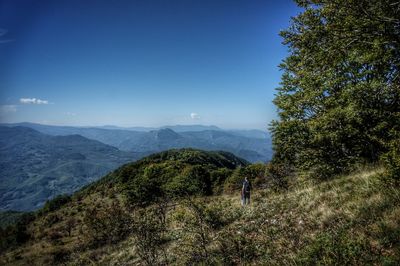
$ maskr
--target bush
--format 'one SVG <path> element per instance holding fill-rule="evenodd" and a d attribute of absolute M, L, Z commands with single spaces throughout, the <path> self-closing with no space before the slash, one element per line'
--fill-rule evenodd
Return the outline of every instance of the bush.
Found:
<path fill-rule="evenodd" d="M 389 151 L 382 156 L 383 162 L 384 162 L 386 167 L 386 171 L 385 175 L 386 179 L 385 181 L 390 185 L 397 187 L 400 186 L 400 137 L 389 142 L 388 147 Z"/>
<path fill-rule="evenodd" d="M 182 173 L 173 178 L 173 180 L 165 185 L 165 189 L 167 194 L 172 198 L 180 197 L 190 195 L 211 195 L 212 191 L 210 179 L 210 175 L 206 168 L 201 166 L 186 166 L 182 172 Z"/>
<path fill-rule="evenodd" d="M 177 211 L 174 216 L 176 222 L 182 230 L 178 241 L 176 254 L 180 255 L 178 262 L 189 265 L 198 264 L 203 265 L 218 264 L 219 259 L 218 255 L 215 251 L 215 246 L 218 237 L 218 230 L 229 224 L 238 218 L 239 212 L 232 211 L 231 207 L 227 201 L 207 203 L 203 200 L 198 200 L 188 199 L 183 202 L 183 208 Z"/>
<path fill-rule="evenodd" d="M 294 172 L 292 167 L 288 164 L 284 163 L 269 163 L 266 168 L 266 172 L 267 184 L 270 188 L 276 191 L 288 189 L 289 185 L 289 181 L 291 177 L 292 177 Z"/>
<path fill-rule="evenodd" d="M 253 164 L 243 167 L 236 168 L 228 178 L 226 178 L 224 185 L 224 191 L 230 193 L 240 191 L 245 177 L 247 177 L 251 184 L 253 188 L 260 187 L 265 187 L 267 179 L 266 181 L 265 173 L 266 165 L 261 163 L 256 163 L 258 164 Z"/>
<path fill-rule="evenodd" d="M 319 233 L 314 240 L 311 241 L 300 253 L 297 258 L 297 264 L 304 265 L 364 265 L 368 263 L 369 259 L 369 249 L 364 241 L 360 239 L 353 239 L 349 237 L 345 231 L 340 231 L 336 232 L 327 232 Z"/>
<path fill-rule="evenodd" d="M 71 201 L 71 196 L 66 194 L 62 194 L 64 195 L 59 195 L 52 199 L 53 200 L 46 201 L 45 205 L 44 206 L 39 212 L 39 214 L 43 214 L 47 213 L 52 212 L 59 209 L 66 204 Z"/>
<path fill-rule="evenodd" d="M 257 249 L 255 246 L 256 243 L 250 238 L 246 236 L 243 232 L 236 230 L 230 230 L 228 229 L 221 233 L 218 243 L 218 246 L 221 259 L 224 265 L 244 265 L 249 263 L 257 257 Z"/>
<path fill-rule="evenodd" d="M 243 180 L 244 180 L 245 174 L 246 171 L 244 167 L 239 167 L 233 171 L 232 175 L 227 178 L 224 184 L 224 192 L 230 193 L 238 191 L 241 189 Z"/>
<path fill-rule="evenodd" d="M 163 181 L 160 177 L 164 175 L 163 170 L 164 168 L 160 165 L 155 164 L 151 164 L 145 168 L 143 174 L 138 174 L 130 181 L 129 181 L 124 189 L 128 199 L 131 204 L 143 206 L 147 205 L 151 203 L 164 196 L 164 192 L 161 187 Z"/>
<path fill-rule="evenodd" d="M 129 233 L 132 220 L 130 215 L 118 201 L 112 201 L 110 204 L 104 201 L 92 207 L 88 207 L 84 214 L 83 223 L 85 227 L 84 234 L 87 244 L 97 246 L 106 243 L 115 243 L 125 238 Z"/>
<path fill-rule="evenodd" d="M 204 201 L 188 199 L 183 204 L 184 208 L 180 212 L 176 213 L 175 218 L 178 224 L 182 229 L 182 236 L 178 241 L 178 249 L 176 253 L 180 255 L 179 261 L 186 265 L 199 264 L 211 264 L 212 262 L 211 254 L 208 247 L 212 240 L 212 225 L 209 220 L 206 219 L 206 205 Z"/>
<path fill-rule="evenodd" d="M 227 179 L 231 176 L 233 172 L 231 169 L 225 168 L 220 168 L 216 170 L 215 170 L 210 173 L 210 177 L 213 190 L 213 194 L 219 194 L 223 192 L 223 185 L 226 180 Z"/>
<path fill-rule="evenodd" d="M 33 221 L 34 217 L 31 213 L 25 213 L 19 219 L 16 224 L 8 226 L 5 230 L 0 227 L 0 254 L 9 248 L 15 247 L 24 243 L 28 241 L 31 237 L 27 230 L 27 228 L 32 221 Z"/>
<path fill-rule="evenodd" d="M 245 173 L 244 173 L 249 179 L 252 183 L 253 187 L 264 187 L 266 184 L 266 175 L 265 177 L 266 167 L 268 165 L 261 163 L 255 163 L 257 164 L 252 164 L 245 167 Z"/>
<path fill-rule="evenodd" d="M 165 250 L 163 246 L 165 239 L 165 235 L 167 226 L 165 217 L 166 215 L 166 205 L 161 204 L 157 206 L 144 209 L 140 209 L 135 213 L 132 233 L 135 239 L 135 244 L 136 250 L 143 263 L 146 265 L 156 265 L 161 264 L 162 258 L 164 258 L 165 264 L 167 260 Z"/>

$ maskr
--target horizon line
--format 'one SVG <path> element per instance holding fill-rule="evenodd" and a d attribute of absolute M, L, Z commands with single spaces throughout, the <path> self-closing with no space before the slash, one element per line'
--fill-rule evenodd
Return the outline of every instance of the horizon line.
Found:
<path fill-rule="evenodd" d="M 220 130 L 249 130 L 247 131 L 254 130 L 262 131 L 268 133 L 269 133 L 268 129 L 252 128 L 247 127 L 245 128 L 240 128 L 234 127 L 230 128 L 218 126 L 214 124 L 176 124 L 172 125 L 152 126 L 142 126 L 138 125 L 126 126 L 113 125 L 109 124 L 95 125 L 73 125 L 57 124 L 53 124 L 41 122 L 34 122 L 25 121 L 21 122 L 0 122 L 0 125 L 6 125 L 29 124 L 33 124 L 45 126 L 68 127 L 89 128 L 114 127 L 121 130 L 125 129 L 128 130 L 134 128 L 139 128 L 151 130 L 158 129 L 181 126 L 186 127 L 202 126 L 205 127 L 214 127 Z"/>

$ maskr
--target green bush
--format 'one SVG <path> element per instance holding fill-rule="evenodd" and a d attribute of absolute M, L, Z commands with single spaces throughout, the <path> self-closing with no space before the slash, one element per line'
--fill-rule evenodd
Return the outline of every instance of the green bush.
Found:
<path fill-rule="evenodd" d="M 388 152 L 384 154 L 382 158 L 384 163 L 385 163 L 386 169 L 386 174 L 385 172 L 386 179 L 385 181 L 389 184 L 396 187 L 400 186 L 400 138 L 396 138 L 389 142 L 388 147 Z"/>
<path fill-rule="evenodd" d="M 340 230 L 335 232 L 327 232 L 319 233 L 298 255 L 296 260 L 297 264 L 310 265 L 365 265 L 369 260 L 368 248 L 367 244 L 364 240 L 353 238 L 356 236 L 348 236 L 345 231 Z"/>
<path fill-rule="evenodd" d="M 132 218 L 122 205 L 120 202 L 114 200 L 111 203 L 104 201 L 93 206 L 87 208 L 84 214 L 83 221 L 85 227 L 83 232 L 85 240 L 88 245 L 97 246 L 107 243 L 115 243 L 125 238 L 130 232 L 132 222 Z"/>
<path fill-rule="evenodd" d="M 232 175 L 233 171 L 233 170 L 226 168 L 221 168 L 211 171 L 210 176 L 212 186 L 213 190 L 213 194 L 219 194 L 223 192 L 224 187 L 223 187 L 225 180 L 226 180 Z"/>
<path fill-rule="evenodd" d="M 155 206 L 144 209 L 139 209 L 135 212 L 132 231 L 135 241 L 135 250 L 145 265 L 159 265 L 163 260 L 166 265 L 167 263 L 167 259 L 165 249 L 163 245 L 166 240 L 165 235 L 167 228 L 167 220 L 165 219 L 166 213 L 166 205 L 161 205 Z"/>
<path fill-rule="evenodd" d="M 253 187 L 265 187 L 266 185 L 266 178 L 265 174 L 267 165 L 262 163 L 254 163 L 256 164 L 251 164 L 245 167 L 244 172 L 244 173 L 249 179 L 252 183 Z"/>
<path fill-rule="evenodd" d="M 267 165 L 266 170 L 266 178 L 267 186 L 276 191 L 289 189 L 288 188 L 290 179 L 293 175 L 293 169 L 289 164 L 283 163 L 274 163 L 272 162 Z"/>
<path fill-rule="evenodd" d="M 34 215 L 30 213 L 24 213 L 18 220 L 15 224 L 11 225 L 4 229 L 0 227 L 0 254 L 9 248 L 18 246 L 28 241 L 32 237 L 27 230 L 27 228 L 34 219 Z"/>
<path fill-rule="evenodd" d="M 144 168 L 143 174 L 136 175 L 127 185 L 125 194 L 128 196 L 128 200 L 133 204 L 146 205 L 165 195 L 161 187 L 163 180 L 159 177 L 163 176 L 163 169 L 162 165 L 151 164 Z"/>
<path fill-rule="evenodd" d="M 213 263 L 213 259 L 209 247 L 213 240 L 213 231 L 212 229 L 214 217 L 212 221 L 206 218 L 207 206 L 205 201 L 186 199 L 183 204 L 184 208 L 179 212 L 175 214 L 175 219 L 177 223 L 182 229 L 181 237 L 178 240 L 178 244 L 176 254 L 178 254 L 180 263 L 187 265 L 200 264 L 208 265 Z"/>
<path fill-rule="evenodd" d="M 169 195 L 173 198 L 176 197 L 180 197 L 190 195 L 211 195 L 212 191 L 210 179 L 210 175 L 207 169 L 202 166 L 196 165 L 194 166 L 186 166 L 180 174 L 174 177 L 171 181 L 167 183 L 164 187 L 168 195 Z"/>
<path fill-rule="evenodd" d="M 190 149 L 183 149 L 179 150 L 171 150 L 151 155 L 134 163 L 125 165 L 106 176 L 102 179 L 87 187 L 81 191 L 76 195 L 83 195 L 94 191 L 102 193 L 103 190 L 110 191 L 122 191 L 131 205 L 142 207 L 148 206 L 160 200 L 167 200 L 174 198 L 185 197 L 189 195 L 209 195 L 222 192 L 223 185 L 230 175 L 232 171 L 238 167 L 246 168 L 249 163 L 244 160 L 239 158 L 230 153 L 224 152 L 212 152 Z M 102 195 L 112 197 L 113 193 L 103 193 Z"/>
<path fill-rule="evenodd" d="M 182 207 L 175 212 L 173 217 L 175 222 L 181 230 L 177 242 L 178 243 L 174 254 L 177 254 L 179 262 L 186 265 L 218 265 L 221 261 L 220 254 L 216 247 L 218 245 L 219 231 L 226 226 L 237 220 L 240 215 L 239 211 L 231 206 L 229 201 L 219 201 L 211 200 L 207 202 L 203 199 L 189 199 L 184 200 Z"/>
<path fill-rule="evenodd" d="M 230 193 L 240 191 L 242 184 L 243 181 L 245 176 L 246 170 L 244 167 L 239 167 L 233 171 L 232 175 L 227 178 L 224 184 L 224 192 L 226 192 Z"/>
<path fill-rule="evenodd" d="M 71 196 L 66 194 L 62 194 L 57 196 L 51 200 L 47 201 L 46 202 L 44 206 L 39 212 L 39 214 L 43 214 L 47 213 L 52 212 L 59 209 L 66 204 L 71 201 Z"/>
<path fill-rule="evenodd" d="M 219 257 L 223 265 L 243 265 L 248 264 L 258 256 L 257 252 L 256 243 L 250 238 L 242 232 L 237 230 L 232 230 L 228 228 L 221 233 L 219 237 L 218 245 Z"/>

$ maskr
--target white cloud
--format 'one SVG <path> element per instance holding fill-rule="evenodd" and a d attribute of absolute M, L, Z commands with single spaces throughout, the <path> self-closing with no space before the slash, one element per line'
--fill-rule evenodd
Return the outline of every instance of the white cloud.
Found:
<path fill-rule="evenodd" d="M 64 114 L 68 116 L 76 116 L 77 114 L 78 113 L 70 112 L 65 112 Z"/>
<path fill-rule="evenodd" d="M 50 103 L 46 100 L 43 100 L 35 98 L 21 98 L 20 101 L 23 104 L 47 104 Z"/>
<path fill-rule="evenodd" d="M 17 111 L 17 106 L 15 105 L 1 105 L 0 108 L 0 112 L 3 113 L 13 113 Z"/>
<path fill-rule="evenodd" d="M 190 115 L 193 120 L 199 120 L 200 119 L 200 115 L 196 113 L 191 113 Z"/>

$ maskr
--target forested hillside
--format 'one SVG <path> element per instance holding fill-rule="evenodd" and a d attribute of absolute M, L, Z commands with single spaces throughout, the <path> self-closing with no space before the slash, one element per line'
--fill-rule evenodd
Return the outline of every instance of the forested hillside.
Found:
<path fill-rule="evenodd" d="M 232 161 L 232 157 L 217 153 L 209 154 L 197 151 L 174 151 L 154 156 L 124 167 L 70 197 L 59 197 L 48 203 L 37 213 L 20 217 L 16 225 L 1 231 L 1 250 L 0 261 L 2 265 L 52 265 L 56 264 L 77 265 L 95 264 L 130 265 L 223 265 L 266 264 L 273 265 L 292 264 L 355 265 L 376 264 L 397 265 L 400 261 L 399 239 L 400 235 L 399 205 L 400 199 L 399 189 L 388 188 L 382 180 L 383 169 L 378 167 L 362 169 L 351 175 L 337 177 L 333 180 L 316 183 L 304 181 L 293 184 L 289 190 L 278 190 L 269 182 L 273 176 L 264 177 L 263 165 L 237 167 L 220 185 L 212 179 L 206 181 L 200 172 L 190 171 L 192 179 L 186 179 L 185 194 L 175 193 L 187 172 L 186 168 L 196 169 L 206 166 L 214 172 L 230 172 L 230 167 L 241 161 Z M 240 181 L 246 174 L 258 189 L 253 193 L 251 206 L 242 207 L 239 202 Z M 141 199 L 137 197 L 130 198 L 131 192 L 137 192 L 137 186 L 144 178 L 151 186 L 144 186 L 143 192 L 153 188 L 159 198 L 150 198 L 144 193 Z M 154 170 L 159 164 L 174 165 L 178 175 L 168 182 L 168 172 L 155 174 Z M 205 189 L 204 183 L 213 188 L 213 195 Z M 228 193 L 233 187 L 235 194 Z M 152 187 L 158 181 L 160 185 Z"/>
<path fill-rule="evenodd" d="M 76 135 L 64 136 L 50 136 L 25 127 L 0 127 L 0 210 L 17 210 L 30 211 L 42 207 L 45 201 L 63 193 L 71 193 L 85 185 L 96 180 L 112 170 L 125 163 L 136 160 L 139 156 L 133 153 L 124 152 L 105 144 Z"/>

